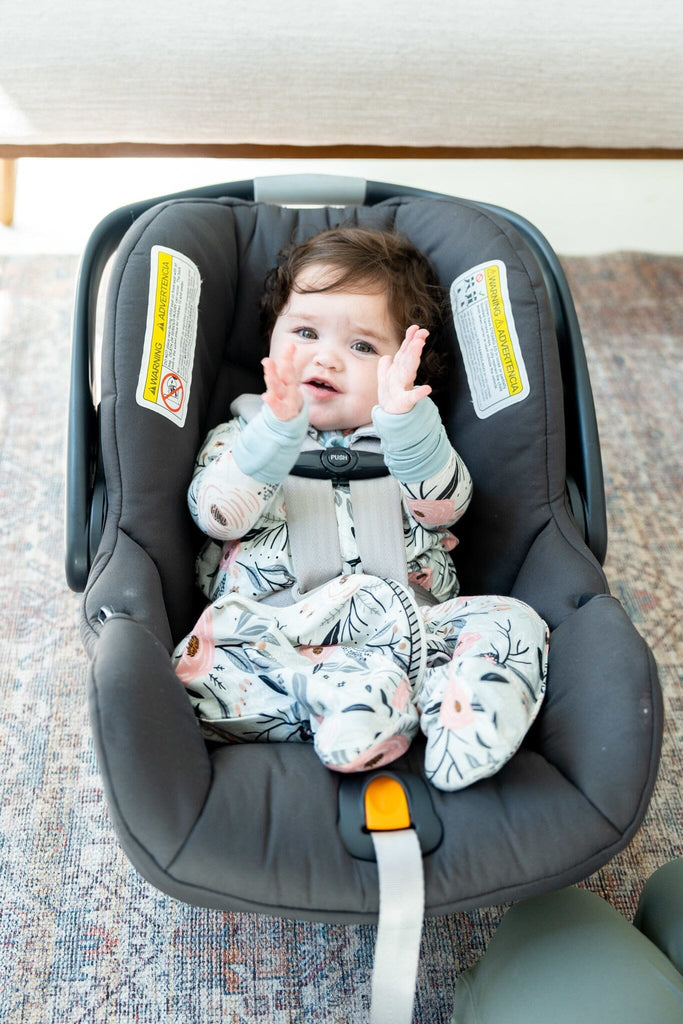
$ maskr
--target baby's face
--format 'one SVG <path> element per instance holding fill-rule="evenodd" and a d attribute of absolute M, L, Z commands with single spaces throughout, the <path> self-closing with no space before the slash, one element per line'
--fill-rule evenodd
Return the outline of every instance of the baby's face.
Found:
<path fill-rule="evenodd" d="M 386 296 L 383 292 L 314 291 L 303 293 L 293 290 L 273 329 L 270 345 L 270 355 L 276 362 L 290 343 L 295 343 L 294 366 L 309 407 L 309 421 L 317 429 L 351 430 L 370 422 L 372 407 L 377 404 L 377 364 L 382 355 L 395 355 L 403 341 L 389 315 Z M 296 286 L 308 289 L 324 287 L 331 271 L 322 264 L 307 268 L 296 281 Z"/>

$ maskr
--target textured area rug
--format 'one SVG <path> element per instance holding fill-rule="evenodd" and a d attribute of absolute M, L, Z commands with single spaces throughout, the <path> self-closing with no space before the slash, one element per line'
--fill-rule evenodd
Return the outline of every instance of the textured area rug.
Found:
<path fill-rule="evenodd" d="M 0 531 L 3 557 L 0 575 L 0 1019 L 11 1024 L 134 1024 L 252 1024 L 366 1024 L 375 933 L 371 926 L 329 926 L 207 911 L 183 905 L 150 888 L 126 862 L 110 825 L 91 744 L 85 706 L 86 659 L 78 638 L 78 598 L 67 591 L 63 576 L 63 503 L 70 316 L 76 261 L 66 257 L 0 258 Z M 678 597 L 682 574 L 679 522 L 681 495 L 680 371 L 683 313 L 683 260 L 626 254 L 564 260 L 583 329 L 601 431 L 610 532 L 607 572 L 612 588 L 656 654 L 665 698 L 665 742 L 660 774 L 645 824 L 629 848 L 585 883 L 630 918 L 646 876 L 683 850 L 681 757 L 683 752 L 680 666 L 683 654 Z M 480 956 L 505 908 L 497 908 L 429 920 L 425 926 L 415 1016 L 416 1024 L 446 1024 L 456 975 Z"/>

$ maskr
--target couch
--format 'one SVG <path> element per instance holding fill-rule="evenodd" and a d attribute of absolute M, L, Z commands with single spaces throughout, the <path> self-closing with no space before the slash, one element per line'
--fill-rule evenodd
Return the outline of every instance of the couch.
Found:
<path fill-rule="evenodd" d="M 229 0 L 118 1 L 35 0 L 22 5 L 3 0 L 0 11 L 0 155 L 4 221 L 11 219 L 16 160 L 22 156 L 168 154 L 227 156 L 371 156 L 683 155 L 683 21 L 678 0 L 663 0 L 649 9 L 638 0 L 563 0 L 495 0 L 484 5 L 456 0 L 344 0 L 306 0 L 237 2 Z"/>

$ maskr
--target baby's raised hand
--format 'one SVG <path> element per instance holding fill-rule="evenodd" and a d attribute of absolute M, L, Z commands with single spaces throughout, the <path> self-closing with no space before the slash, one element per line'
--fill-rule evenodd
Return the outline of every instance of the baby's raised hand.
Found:
<path fill-rule="evenodd" d="M 266 390 L 261 396 L 264 402 L 271 410 L 277 419 L 284 421 L 293 419 L 300 413 L 303 406 L 303 397 L 299 386 L 300 382 L 295 372 L 293 358 L 295 346 L 293 342 L 282 354 L 278 362 L 270 357 L 265 357 L 262 361 Z"/>
<path fill-rule="evenodd" d="M 422 352 L 429 332 L 414 325 L 408 328 L 406 335 L 398 351 L 393 357 L 388 355 L 382 356 L 377 366 L 378 384 L 378 401 L 385 413 L 400 414 L 408 412 L 423 398 L 429 395 L 433 389 L 428 385 L 413 386 L 419 366 Z"/>

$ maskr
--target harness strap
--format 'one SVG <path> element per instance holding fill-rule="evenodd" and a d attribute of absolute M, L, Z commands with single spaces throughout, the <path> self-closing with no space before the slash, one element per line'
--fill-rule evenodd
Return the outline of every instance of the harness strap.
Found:
<path fill-rule="evenodd" d="M 420 943 L 424 917 L 424 878 L 422 853 L 417 835 L 413 827 L 397 831 L 371 832 L 378 867 L 380 906 L 372 981 L 370 1024 L 411 1024 L 419 960 Z"/>
<path fill-rule="evenodd" d="M 331 480 L 306 478 L 290 475 L 283 482 L 288 534 L 294 569 L 298 582 L 296 599 L 300 599 L 313 589 L 341 575 L 343 565 L 335 505 L 334 487 Z M 391 475 L 369 479 L 349 481 L 355 536 L 359 556 L 365 573 L 408 584 L 407 567 L 400 487 Z M 232 403 L 231 412 L 250 420 L 263 405 L 259 396 L 242 395 Z M 355 450 L 381 451 L 380 442 L 374 438 L 362 438 Z M 322 449 L 321 444 L 308 435 L 302 445 L 302 451 Z M 287 598 L 295 596 L 288 591 Z"/>
<path fill-rule="evenodd" d="M 309 591 L 341 575 L 343 562 L 340 547 L 334 503 L 334 489 L 331 480 L 315 480 L 289 475 L 283 484 L 288 535 L 294 570 L 298 583 L 298 596 L 303 596 Z"/>
<path fill-rule="evenodd" d="M 390 770 L 359 778 L 347 777 L 339 788 L 339 821 L 342 838 L 350 853 L 363 859 L 372 858 L 377 862 L 379 890 L 379 914 L 372 981 L 370 1024 L 411 1024 L 425 906 L 425 890 L 423 857 L 439 845 L 443 832 L 441 822 L 436 816 L 426 784 L 421 777 Z M 368 838 L 373 845 L 368 850 Z"/>
<path fill-rule="evenodd" d="M 290 547 L 300 595 L 340 575 L 343 562 L 341 553 L 333 484 L 328 480 L 307 479 L 290 475 L 284 482 L 284 489 Z M 407 567 L 400 492 L 398 483 L 390 475 L 371 479 L 349 481 L 356 544 L 364 573 L 394 579 L 407 585 Z M 379 444 L 365 439 L 359 449 L 378 449 Z M 312 438 L 307 437 L 303 448 L 320 447 Z"/>
<path fill-rule="evenodd" d="M 407 586 L 408 579 L 401 496 L 398 482 L 391 475 L 367 480 L 351 480 L 349 484 L 358 552 L 365 572 L 371 575 L 397 580 Z"/>

